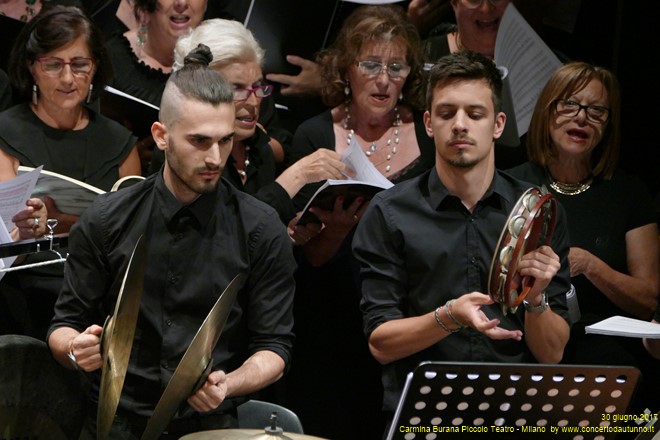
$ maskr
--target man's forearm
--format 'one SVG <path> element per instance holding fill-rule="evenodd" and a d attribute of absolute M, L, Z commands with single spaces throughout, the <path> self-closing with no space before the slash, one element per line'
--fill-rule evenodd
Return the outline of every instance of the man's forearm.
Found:
<path fill-rule="evenodd" d="M 566 321 L 559 315 L 549 308 L 540 314 L 525 312 L 525 340 L 528 347 L 538 362 L 543 363 L 556 363 L 560 362 L 563 356 L 564 349 L 569 338 L 570 329 Z"/>
<path fill-rule="evenodd" d="M 262 389 L 280 379 L 283 375 L 285 364 L 284 360 L 278 355 L 271 351 L 264 350 L 255 353 L 243 363 L 241 367 L 231 372 L 227 376 L 227 397 L 232 397 L 245 395 Z"/>

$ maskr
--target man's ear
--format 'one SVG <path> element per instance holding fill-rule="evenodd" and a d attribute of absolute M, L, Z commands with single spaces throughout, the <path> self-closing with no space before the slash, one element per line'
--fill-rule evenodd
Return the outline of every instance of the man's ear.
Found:
<path fill-rule="evenodd" d="M 503 112 L 499 112 L 496 116 L 494 124 L 494 131 L 493 138 L 498 140 L 501 136 L 503 132 L 506 122 L 506 114 Z"/>
<path fill-rule="evenodd" d="M 424 124 L 427 135 L 431 138 L 433 138 L 433 129 L 431 123 L 431 116 L 429 111 L 428 110 L 424 112 L 423 117 Z"/>
<path fill-rule="evenodd" d="M 157 121 L 152 124 L 151 128 L 151 132 L 156 145 L 161 150 L 166 150 L 167 146 L 167 127 L 159 121 Z"/>

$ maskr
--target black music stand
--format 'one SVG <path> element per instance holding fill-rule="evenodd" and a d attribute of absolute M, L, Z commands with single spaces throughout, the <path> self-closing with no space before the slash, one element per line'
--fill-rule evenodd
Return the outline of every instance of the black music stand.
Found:
<path fill-rule="evenodd" d="M 633 367 L 572 365 L 475 363 L 423 362 L 408 377 L 388 435 L 387 440 L 432 440 L 453 432 L 464 434 L 476 433 L 485 439 L 484 433 L 503 438 L 519 438 L 539 433 L 558 438 L 615 438 L 615 433 L 577 432 L 573 434 L 562 432 L 562 428 L 582 427 L 623 426 L 620 415 L 625 415 L 640 377 L 640 371 Z M 553 430 L 558 429 L 558 436 Z"/>

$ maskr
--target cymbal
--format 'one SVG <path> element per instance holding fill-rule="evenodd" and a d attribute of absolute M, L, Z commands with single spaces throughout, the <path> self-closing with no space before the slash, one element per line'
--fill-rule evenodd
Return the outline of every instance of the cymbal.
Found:
<path fill-rule="evenodd" d="M 189 434 L 180 438 L 180 440 L 325 440 L 323 438 L 302 434 L 285 432 L 281 434 L 273 434 L 269 433 L 264 430 L 254 429 L 223 429 L 219 430 L 212 430 Z"/>
<path fill-rule="evenodd" d="M 97 439 L 105 439 L 109 435 L 122 390 L 128 366 L 136 326 L 143 287 L 147 253 L 146 239 L 140 236 L 135 246 L 127 267 L 119 294 L 117 298 L 113 315 L 106 320 L 101 337 L 101 350 L 103 362 L 97 416 Z"/>
<path fill-rule="evenodd" d="M 198 388 L 202 385 L 209 373 L 212 366 L 212 353 L 218 341 L 239 291 L 244 286 L 247 276 L 239 273 L 224 290 L 200 327 L 178 365 L 159 401 L 142 435 L 141 440 L 157 439 L 165 429 L 181 404 L 186 399 Z"/>

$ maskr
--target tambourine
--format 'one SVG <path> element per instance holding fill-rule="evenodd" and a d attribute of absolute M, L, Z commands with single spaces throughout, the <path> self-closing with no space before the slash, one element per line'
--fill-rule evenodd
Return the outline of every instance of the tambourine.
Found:
<path fill-rule="evenodd" d="M 556 223 L 557 211 L 557 202 L 555 197 L 546 191 L 535 188 L 530 188 L 518 199 L 507 220 L 501 234 L 491 262 L 488 283 L 489 294 L 493 301 L 500 304 L 503 313 L 506 314 L 510 311 L 514 313 L 532 288 L 534 283 L 534 277 L 521 277 L 518 272 L 518 265 L 523 255 L 551 242 Z"/>

